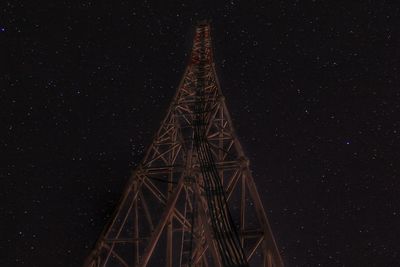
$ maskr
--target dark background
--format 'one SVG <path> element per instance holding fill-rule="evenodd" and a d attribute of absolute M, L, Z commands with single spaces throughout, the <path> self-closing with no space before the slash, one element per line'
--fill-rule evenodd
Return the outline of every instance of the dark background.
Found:
<path fill-rule="evenodd" d="M 73 4 L 65 1 L 2 1 L 0 5 L 0 73 L 1 77 L 0 118 L 1 185 L 0 198 L 0 266 L 81 266 L 114 208 L 130 172 L 140 160 L 161 120 L 181 78 L 191 46 L 194 24 L 198 19 L 211 17 L 218 75 L 238 134 L 248 156 L 276 238 L 287 266 L 400 266 L 399 142 L 400 126 L 399 53 L 399 5 L 384 1 L 287 1 L 227 1 L 216 3 L 200 1 L 179 2 L 175 1 L 77 1 Z"/>

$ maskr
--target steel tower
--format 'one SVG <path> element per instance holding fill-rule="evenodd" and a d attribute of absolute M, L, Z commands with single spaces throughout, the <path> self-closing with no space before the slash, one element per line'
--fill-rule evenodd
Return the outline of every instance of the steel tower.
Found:
<path fill-rule="evenodd" d="M 133 173 L 112 219 L 106 227 L 86 261 L 83 267 L 108 267 L 112 266 L 131 267 L 159 266 L 174 267 L 202 267 L 213 266 L 220 267 L 247 266 L 282 267 L 283 263 L 276 244 L 246 157 L 234 131 L 231 119 L 220 88 L 214 65 L 209 22 L 203 22 L 196 25 L 193 45 L 189 62 L 174 98 L 160 127 L 140 164 Z"/>

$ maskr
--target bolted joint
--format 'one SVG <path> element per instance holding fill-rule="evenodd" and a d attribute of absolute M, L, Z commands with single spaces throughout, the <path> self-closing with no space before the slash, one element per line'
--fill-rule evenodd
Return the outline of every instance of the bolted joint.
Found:
<path fill-rule="evenodd" d="M 184 184 L 188 186 L 189 186 L 194 183 L 195 180 L 193 176 L 186 176 L 184 179 Z"/>
<path fill-rule="evenodd" d="M 244 157 L 240 157 L 239 160 L 239 162 L 241 169 L 245 169 L 249 167 L 249 161 L 248 159 Z"/>

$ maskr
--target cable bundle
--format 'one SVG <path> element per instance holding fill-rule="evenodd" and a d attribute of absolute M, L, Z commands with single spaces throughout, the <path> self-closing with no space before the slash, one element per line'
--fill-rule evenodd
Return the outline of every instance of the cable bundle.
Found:
<path fill-rule="evenodd" d="M 200 55 L 200 59 L 197 65 L 197 77 L 196 100 L 194 110 L 195 115 L 194 124 L 194 143 L 198 156 L 201 171 L 203 176 L 205 193 L 207 198 L 208 210 L 211 220 L 213 231 L 221 258 L 224 267 L 249 267 L 243 249 L 241 245 L 239 235 L 232 219 L 225 194 L 217 168 L 206 135 L 206 129 L 208 124 L 207 119 L 208 112 L 206 112 L 206 95 L 204 91 L 205 85 L 205 65 L 206 63 L 204 38 L 201 38 Z"/>

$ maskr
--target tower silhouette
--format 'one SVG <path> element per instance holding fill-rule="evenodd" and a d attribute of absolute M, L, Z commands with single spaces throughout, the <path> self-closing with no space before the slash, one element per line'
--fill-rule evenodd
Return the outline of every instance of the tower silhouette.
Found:
<path fill-rule="evenodd" d="M 196 26 L 190 59 L 176 93 L 164 119 L 142 161 L 131 176 L 117 209 L 95 245 L 93 250 L 84 263 L 84 267 L 107 267 L 112 266 L 131 267 L 160 266 L 173 267 L 194 266 L 199 267 L 216 266 L 220 267 L 247 266 L 281 267 L 283 263 L 276 244 L 246 157 L 235 133 L 219 84 L 214 65 L 209 22 L 201 22 Z"/>

